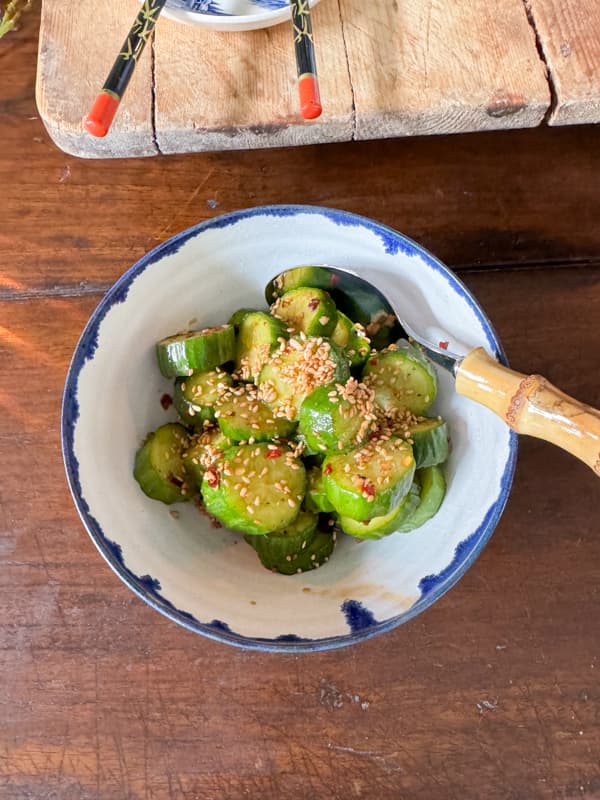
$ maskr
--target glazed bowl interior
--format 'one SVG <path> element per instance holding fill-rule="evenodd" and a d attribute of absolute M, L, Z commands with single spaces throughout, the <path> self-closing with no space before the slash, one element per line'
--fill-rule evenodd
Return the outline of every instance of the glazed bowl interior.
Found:
<path fill-rule="evenodd" d="M 63 448 L 68 480 L 81 517 L 95 544 L 118 575 L 147 602 L 177 622 L 201 634 L 245 647 L 285 650 L 307 650 L 346 645 L 393 628 L 427 608 L 460 578 L 488 541 L 506 502 L 514 468 L 517 439 L 490 411 L 455 394 L 452 376 L 439 371 L 440 389 L 433 411 L 448 419 L 453 444 L 446 470 L 448 489 L 441 511 L 421 529 L 375 541 L 360 542 L 343 535 L 330 561 L 318 570 L 289 577 L 265 571 L 241 535 L 216 527 L 191 503 L 168 507 L 143 495 L 132 476 L 134 453 L 148 432 L 176 417 L 171 408 L 165 412 L 159 400 L 173 387 L 156 369 L 154 342 L 191 324 L 200 327 L 222 323 L 239 307 L 265 308 L 264 285 L 284 267 L 325 262 L 349 268 L 375 283 L 424 334 L 449 341 L 452 350 L 481 345 L 502 360 L 501 345 L 481 308 L 453 274 L 417 244 L 385 226 L 345 212 L 313 207 L 278 206 L 239 211 L 201 224 L 172 238 L 141 259 L 111 288 L 90 319 L 75 352 L 66 383 L 63 408 Z"/>

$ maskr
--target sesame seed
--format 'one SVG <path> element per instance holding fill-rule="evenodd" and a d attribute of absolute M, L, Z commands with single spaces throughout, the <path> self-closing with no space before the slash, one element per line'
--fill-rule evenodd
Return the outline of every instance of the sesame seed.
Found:
<path fill-rule="evenodd" d="M 293 499 L 289 498 L 287 501 L 289 507 L 294 508 L 298 505 L 297 504 Z"/>

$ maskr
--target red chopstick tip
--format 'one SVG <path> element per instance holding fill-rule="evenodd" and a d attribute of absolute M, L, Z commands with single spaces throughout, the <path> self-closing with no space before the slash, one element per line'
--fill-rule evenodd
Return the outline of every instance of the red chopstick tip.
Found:
<path fill-rule="evenodd" d="M 119 105 L 119 100 L 105 92 L 101 92 L 97 97 L 88 115 L 85 120 L 85 128 L 91 135 L 101 138 L 107 135 Z"/>
<path fill-rule="evenodd" d="M 299 91 L 301 112 L 304 119 L 309 120 L 316 119 L 321 115 L 322 111 L 318 81 L 315 75 L 311 74 L 307 74 L 300 77 L 298 84 Z"/>

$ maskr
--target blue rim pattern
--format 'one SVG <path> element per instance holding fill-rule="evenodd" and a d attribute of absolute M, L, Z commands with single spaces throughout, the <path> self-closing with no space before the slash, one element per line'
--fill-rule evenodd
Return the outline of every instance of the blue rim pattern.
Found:
<path fill-rule="evenodd" d="M 215 16 L 243 16 L 245 15 L 235 14 L 225 9 L 222 4 L 224 0 L 167 0 L 167 8 L 175 9 L 204 15 Z M 248 0 L 249 5 L 256 6 L 256 10 L 269 11 L 279 11 L 289 5 L 289 0 Z"/>
<path fill-rule="evenodd" d="M 151 250 L 121 276 L 109 290 L 93 312 L 78 342 L 68 371 L 62 403 L 61 432 L 63 459 L 70 489 L 78 512 L 95 545 L 113 570 L 134 592 L 151 606 L 175 622 L 206 637 L 243 648 L 275 652 L 306 652 L 337 648 L 368 639 L 388 631 L 408 621 L 432 605 L 461 578 L 481 553 L 499 521 L 509 495 L 516 463 L 517 435 L 510 431 L 509 454 L 501 480 L 499 495 L 490 507 L 479 528 L 457 545 L 453 561 L 438 574 L 427 576 L 420 581 L 421 597 L 409 610 L 390 619 L 380 622 L 359 602 L 349 599 L 344 602 L 341 608 L 350 630 L 348 634 L 314 640 L 290 634 L 271 639 L 250 638 L 232 631 L 226 623 L 216 620 L 201 622 L 192 615 L 177 608 L 162 595 L 159 581 L 149 575 L 137 576 L 125 565 L 120 545 L 107 538 L 91 512 L 82 492 L 79 476 L 79 466 L 74 450 L 74 432 L 79 413 L 77 388 L 80 371 L 86 362 L 93 358 L 98 342 L 99 329 L 103 319 L 113 306 L 124 301 L 132 284 L 149 266 L 166 256 L 175 253 L 190 239 L 207 230 L 225 228 L 257 216 L 285 218 L 308 214 L 321 216 L 340 226 L 365 228 L 380 238 L 388 254 L 402 253 L 421 256 L 426 263 L 445 278 L 453 290 L 467 302 L 483 328 L 489 349 L 501 363 L 507 364 L 507 359 L 491 323 L 461 280 L 434 256 L 413 240 L 385 225 L 349 212 L 316 206 L 294 205 L 276 205 L 258 207 L 229 213 L 188 228 Z"/>

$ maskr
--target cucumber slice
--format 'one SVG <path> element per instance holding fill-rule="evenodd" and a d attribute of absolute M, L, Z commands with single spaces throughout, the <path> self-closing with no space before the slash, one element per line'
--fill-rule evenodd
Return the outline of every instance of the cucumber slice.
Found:
<path fill-rule="evenodd" d="M 333 506 L 328 499 L 324 485 L 322 470 L 316 466 L 310 468 L 307 473 L 307 489 L 304 504 L 306 510 L 318 513 L 329 513 L 334 511 Z"/>
<path fill-rule="evenodd" d="M 347 517 L 341 517 L 339 521 L 343 531 L 348 534 L 361 539 L 379 539 L 392 534 L 413 515 L 420 503 L 420 485 L 414 480 L 410 490 L 401 501 L 398 507 L 386 515 L 360 522 Z"/>
<path fill-rule="evenodd" d="M 335 545 L 335 534 L 318 531 L 318 515 L 301 510 L 296 520 L 282 531 L 260 536 L 245 535 L 245 540 L 255 549 L 263 566 L 270 570 L 289 575 L 317 568 L 329 559 Z"/>
<path fill-rule="evenodd" d="M 234 312 L 229 319 L 228 324 L 232 325 L 236 331 L 236 333 L 243 319 L 249 314 L 258 312 L 258 309 L 242 308 Z"/>
<path fill-rule="evenodd" d="M 415 462 L 410 444 L 397 437 L 386 439 L 374 439 L 361 448 L 342 455 L 331 455 L 326 458 L 323 467 L 324 484 L 328 498 L 339 515 L 362 521 L 387 514 L 396 508 L 410 489 L 415 471 Z"/>
<path fill-rule="evenodd" d="M 221 458 L 225 450 L 231 446 L 232 442 L 217 428 L 213 428 L 200 434 L 192 439 L 188 447 L 182 454 L 183 461 L 187 474 L 193 478 L 196 484 L 200 487 L 204 473 L 214 462 Z"/>
<path fill-rule="evenodd" d="M 364 328 L 358 323 L 354 323 L 342 312 L 338 310 L 337 323 L 331 335 L 331 339 L 336 345 L 344 350 L 350 361 L 351 367 L 360 367 L 364 365 L 368 359 L 371 351 L 371 345 L 370 341 L 364 332 Z"/>
<path fill-rule="evenodd" d="M 421 526 L 431 519 L 438 511 L 443 501 L 446 491 L 446 482 L 443 472 L 439 466 L 432 466 L 416 471 L 415 480 L 420 484 L 420 502 L 413 514 L 397 527 L 397 531 L 402 532 L 409 532 Z"/>
<path fill-rule="evenodd" d="M 437 374 L 434 367 L 418 349 L 407 343 L 406 346 L 398 347 L 393 345 L 379 354 L 370 357 L 363 371 L 363 381 L 375 390 L 375 401 L 387 414 L 406 408 L 413 414 L 423 414 L 434 401 L 437 390 Z"/>
<path fill-rule="evenodd" d="M 189 446 L 189 437 L 184 427 L 177 423 L 168 423 L 158 428 L 136 453 L 133 475 L 143 492 L 150 498 L 169 504 L 190 499 L 193 493 L 193 482 L 186 472 L 181 455 Z"/>
<path fill-rule="evenodd" d="M 289 438 L 297 425 L 286 418 L 274 416 L 273 412 L 269 406 L 258 398 L 255 387 L 248 385 L 248 389 L 241 394 L 236 391 L 220 402 L 217 413 L 219 429 L 235 443 L 243 441 L 248 443 L 268 441 L 278 438 Z"/>
<path fill-rule="evenodd" d="M 240 374 L 241 379 L 247 381 L 256 381 L 262 367 L 279 344 L 281 339 L 287 339 L 285 325 L 279 320 L 265 312 L 258 311 L 245 313 L 238 325 L 238 332 L 236 344 L 235 365 Z"/>
<path fill-rule="evenodd" d="M 341 351 L 335 345 L 321 338 L 306 338 L 302 334 L 298 337 L 293 337 L 276 351 L 262 369 L 259 378 L 259 397 L 271 406 L 277 416 L 283 416 L 291 420 L 297 419 L 302 402 L 315 388 L 323 384 L 336 383 L 345 384 L 350 376 L 349 366 Z"/>
<path fill-rule="evenodd" d="M 306 472 L 301 460 L 285 445 L 263 444 L 233 446 L 225 451 L 222 458 L 205 472 L 202 484 L 202 494 L 207 511 L 229 528 L 251 534 L 264 534 L 283 529 L 292 523 L 298 515 L 306 487 Z"/>
<path fill-rule="evenodd" d="M 186 425 L 198 428 L 203 427 L 204 422 L 215 420 L 215 403 L 233 383 L 231 376 L 227 373 L 217 368 L 216 370 L 201 372 L 185 378 L 177 378 L 175 382 L 174 399 L 175 408 Z"/>
<path fill-rule="evenodd" d="M 222 325 L 201 330 L 177 334 L 161 340 L 156 344 L 156 353 L 159 367 L 162 374 L 166 377 L 189 376 L 198 371 L 207 371 L 234 359 L 235 355 L 235 333 L 232 325 Z"/>
<path fill-rule="evenodd" d="M 300 287 L 309 287 L 327 290 L 332 286 L 332 274 L 326 269 L 316 266 L 305 266 L 291 269 L 279 275 L 274 284 L 274 297 L 280 296 L 293 289 Z M 267 297 L 268 302 L 272 301 L 273 297 Z"/>
<path fill-rule="evenodd" d="M 299 332 L 303 332 L 307 336 L 318 336 L 327 337 L 333 332 L 337 321 L 337 310 L 333 301 L 329 295 L 320 289 L 302 287 L 286 292 L 271 305 L 271 313 L 285 323 L 286 327 L 290 327 Z"/>
<path fill-rule="evenodd" d="M 449 448 L 448 441 L 448 427 L 444 420 L 440 418 L 433 419 L 425 418 L 409 428 L 409 437 L 412 443 L 417 469 L 432 466 L 443 463 L 448 457 Z"/>
<path fill-rule="evenodd" d="M 359 382 L 354 378 L 350 378 L 345 385 L 339 384 L 331 384 L 317 388 L 303 401 L 299 414 L 299 431 L 311 452 L 328 451 L 337 453 L 362 444 L 374 427 L 376 419 L 374 411 L 374 391 Z"/>

